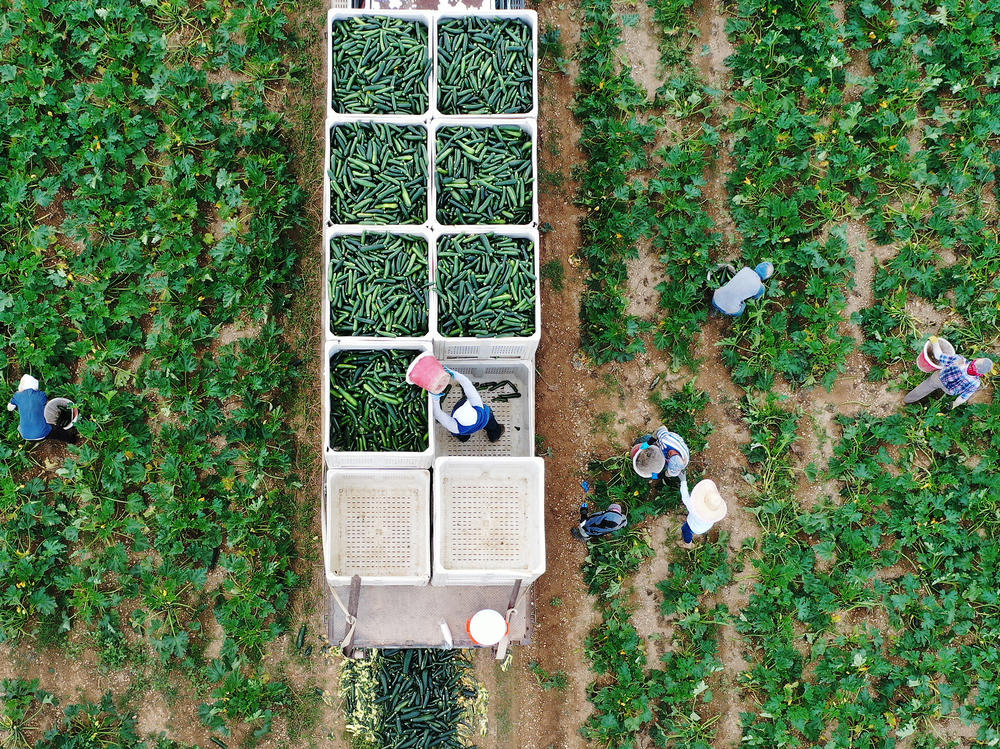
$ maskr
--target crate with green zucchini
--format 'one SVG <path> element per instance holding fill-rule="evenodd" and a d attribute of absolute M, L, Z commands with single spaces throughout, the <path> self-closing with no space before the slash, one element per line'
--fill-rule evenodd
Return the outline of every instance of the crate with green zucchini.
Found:
<path fill-rule="evenodd" d="M 429 125 L 422 119 L 397 117 L 390 120 L 330 119 L 327 124 L 324 194 L 324 223 L 325 227 L 344 226 L 375 226 L 426 227 L 432 217 Z"/>
<path fill-rule="evenodd" d="M 465 229 L 443 229 L 435 235 L 435 250 L 432 256 L 436 329 L 434 340 L 434 354 L 443 359 L 533 359 L 540 339 L 541 321 L 539 286 L 538 232 L 534 229 L 470 227 Z"/>
<path fill-rule="evenodd" d="M 326 251 L 327 268 L 323 300 L 324 328 L 328 339 L 430 339 L 436 328 L 436 304 L 434 304 L 430 261 L 433 237 L 429 230 L 418 226 L 396 232 L 374 227 L 338 227 L 327 232 Z"/>
<path fill-rule="evenodd" d="M 531 11 L 476 12 L 442 12 L 436 15 L 436 27 L 434 57 L 435 114 L 440 117 L 537 117 L 537 51 L 538 45 L 537 16 Z"/>
<path fill-rule="evenodd" d="M 430 343 L 418 341 L 370 341 L 349 339 L 327 342 L 324 360 L 323 401 L 324 451 L 327 465 L 332 468 L 430 468 L 435 454 L 436 438 L 430 427 L 430 397 L 428 393 L 407 383 L 405 377 L 407 367 L 419 353 L 430 350 Z"/>
<path fill-rule="evenodd" d="M 458 121 L 442 118 L 431 122 L 434 171 L 432 184 L 435 224 L 442 227 L 487 225 L 536 226 L 538 220 L 536 122 L 531 118 L 487 121 Z"/>

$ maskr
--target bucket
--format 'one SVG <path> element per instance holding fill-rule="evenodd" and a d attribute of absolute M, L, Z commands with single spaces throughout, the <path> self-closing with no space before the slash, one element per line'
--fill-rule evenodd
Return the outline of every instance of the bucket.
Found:
<path fill-rule="evenodd" d="M 414 359 L 409 366 L 406 373 L 406 382 L 416 385 L 432 393 L 442 392 L 450 382 L 450 376 L 445 370 L 442 364 L 429 352 L 423 352 Z"/>
<path fill-rule="evenodd" d="M 468 620 L 466 624 L 467 633 L 472 641 L 478 646 L 492 646 L 498 644 L 502 638 L 509 634 L 509 624 L 501 613 L 491 609 L 485 609 L 479 611 Z"/>
<path fill-rule="evenodd" d="M 657 479 L 667 463 L 662 450 L 657 444 L 649 445 L 642 442 L 633 446 L 631 453 L 633 467 L 637 475 L 644 478 Z"/>
<path fill-rule="evenodd" d="M 922 351 L 916 360 L 916 366 L 922 371 L 928 373 L 932 373 L 943 368 L 935 359 L 931 347 L 931 343 L 929 339 L 925 343 Z M 940 338 L 939 343 L 943 354 L 954 355 L 956 350 L 946 339 Z"/>

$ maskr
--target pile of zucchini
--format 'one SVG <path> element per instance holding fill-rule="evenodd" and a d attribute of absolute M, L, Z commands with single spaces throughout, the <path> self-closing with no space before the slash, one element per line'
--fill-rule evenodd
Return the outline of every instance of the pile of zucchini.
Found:
<path fill-rule="evenodd" d="M 428 110 L 428 82 L 431 71 L 427 26 L 421 22 L 384 16 L 360 15 L 350 18 L 334 20 L 331 31 L 331 107 L 336 113 L 418 115 Z"/>
<path fill-rule="evenodd" d="M 529 239 L 486 233 L 474 234 L 442 235 L 438 240 L 435 286 L 438 297 L 438 330 L 441 335 L 453 337 L 526 337 L 534 334 L 536 294 L 534 267 L 534 243 Z"/>
<path fill-rule="evenodd" d="M 533 181 L 532 142 L 530 134 L 517 125 L 483 127 L 463 126 L 447 126 L 439 128 L 436 135 L 435 181 L 437 194 L 437 222 L 446 225 L 505 224 L 528 224 L 532 221 Z"/>
<path fill-rule="evenodd" d="M 345 705 L 348 731 L 367 746 L 377 749 L 404 749 L 410 747 L 433 749 L 460 749 L 468 745 L 459 734 L 467 711 L 464 704 L 476 696 L 476 691 L 464 683 L 472 664 L 455 650 L 406 649 L 373 651 L 369 660 L 345 662 L 341 677 L 341 690 Z"/>
<path fill-rule="evenodd" d="M 427 147 L 427 131 L 423 126 L 358 122 L 333 125 L 330 132 L 330 219 L 335 224 L 423 224 L 427 219 L 428 160 Z"/>
<path fill-rule="evenodd" d="M 469 17 L 442 19 L 438 25 L 438 54 L 437 107 L 442 114 L 453 115 L 488 114 L 528 114 L 533 107 L 532 29 L 520 19 Z"/>
<path fill-rule="evenodd" d="M 418 352 L 409 350 L 340 350 L 330 358 L 330 447 L 335 451 L 422 452 L 428 448 L 429 419 L 426 392 L 405 382 L 406 369 Z"/>
<path fill-rule="evenodd" d="M 379 232 L 367 232 L 360 235 L 344 235 L 332 237 L 330 243 L 329 291 L 331 333 L 340 336 L 378 336 L 391 337 L 422 336 L 428 333 L 428 246 L 425 238 L 411 235 L 397 235 Z"/>

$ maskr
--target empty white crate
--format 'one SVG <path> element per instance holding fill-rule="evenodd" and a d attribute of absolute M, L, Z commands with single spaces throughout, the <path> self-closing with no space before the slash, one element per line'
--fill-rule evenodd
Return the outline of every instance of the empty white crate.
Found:
<path fill-rule="evenodd" d="M 430 426 L 430 395 L 426 393 L 428 420 L 428 448 L 420 452 L 384 451 L 346 451 L 333 448 L 330 443 L 330 360 L 335 353 L 344 350 L 408 350 L 416 357 L 420 352 L 431 351 L 428 342 L 412 339 L 338 339 L 327 343 L 323 367 L 322 395 L 323 399 L 323 444 L 327 465 L 331 468 L 417 468 L 421 469 L 430 468 L 434 458 L 436 442 L 435 432 Z"/>
<path fill-rule="evenodd" d="M 487 382 L 510 381 L 521 395 L 517 398 L 498 402 L 496 397 L 511 390 L 508 386 L 494 392 L 478 389 L 482 399 L 493 411 L 497 421 L 505 427 L 505 432 L 495 444 L 488 441 L 485 429 L 473 434 L 467 442 L 461 442 L 434 420 L 433 427 L 436 431 L 437 456 L 531 457 L 534 453 L 534 383 L 535 373 L 533 363 L 529 361 L 457 361 L 448 363 L 449 367 L 466 376 L 477 386 Z M 463 396 L 462 388 L 455 382 L 441 406 L 449 414 L 452 408 Z"/>
<path fill-rule="evenodd" d="M 534 332 L 531 336 L 502 338 L 445 337 L 439 333 L 434 337 L 434 354 L 442 360 L 463 359 L 519 359 L 528 360 L 533 359 L 540 340 L 541 324 L 541 306 L 539 236 L 537 230 L 526 227 L 504 226 L 470 226 L 459 229 L 451 227 L 435 232 L 435 251 L 432 255 L 432 277 L 437 283 L 437 244 L 443 236 L 454 234 L 468 234 L 489 233 L 518 238 L 529 238 L 534 246 L 535 304 L 534 319 Z M 432 298 L 432 315 L 436 323 L 439 318 L 439 303 L 436 294 Z"/>
<path fill-rule="evenodd" d="M 430 577 L 430 475 L 428 470 L 332 470 L 328 472 L 323 521 L 324 560 L 327 581 L 332 586 L 348 586 L 353 575 L 359 575 L 364 585 L 426 585 Z"/>
<path fill-rule="evenodd" d="M 535 581 L 545 570 L 544 495 L 544 461 L 537 458 L 441 457 L 436 460 L 434 466 L 433 519 L 433 562 L 432 585 L 504 585 L 519 580 L 526 584 Z"/>

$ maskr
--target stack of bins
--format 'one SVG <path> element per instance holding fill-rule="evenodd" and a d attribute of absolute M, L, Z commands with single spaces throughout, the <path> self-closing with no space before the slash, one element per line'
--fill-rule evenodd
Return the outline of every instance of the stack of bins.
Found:
<path fill-rule="evenodd" d="M 326 577 L 332 587 L 348 585 L 353 575 L 361 575 L 363 585 L 427 585 L 430 578 L 430 471 L 436 450 L 428 395 L 409 386 L 402 388 L 421 400 L 423 425 L 408 435 L 342 438 L 354 425 L 362 433 L 358 409 L 393 408 L 373 395 L 373 389 L 384 398 L 391 387 L 384 382 L 355 383 L 351 363 L 368 352 L 384 350 L 401 378 L 400 367 L 419 353 L 432 350 L 435 320 L 430 273 L 434 239 L 431 231 L 430 144 L 434 19 L 431 13 L 330 10 L 327 22 L 328 80 L 324 199 L 323 326 L 326 340 L 323 385 L 324 454 L 328 468 L 322 520 Z"/>
<path fill-rule="evenodd" d="M 330 11 L 328 18 L 328 108 L 324 192 L 324 273 L 323 322 L 326 340 L 323 401 L 324 451 L 328 468 L 323 523 L 327 579 L 332 586 L 343 585 L 356 573 L 365 585 L 491 585 L 533 581 L 544 569 L 543 464 L 534 454 L 534 358 L 540 336 L 537 169 L 537 18 L 533 12 Z M 433 352 L 450 367 L 470 376 L 507 431 L 493 444 L 481 432 L 462 444 L 432 420 L 427 396 L 427 442 L 405 450 L 385 442 L 346 450 L 337 437 L 339 407 L 351 396 L 343 382 L 331 384 L 340 357 L 371 350 Z M 436 171 L 439 141 L 452 136 L 464 156 L 467 136 L 473 140 L 503 136 L 520 147 L 523 183 L 507 187 L 505 175 L 473 172 L 459 190 L 485 179 L 517 204 L 518 211 L 479 216 L 480 198 L 439 206 L 439 187 L 455 188 Z M 477 51 L 464 49 L 477 33 L 488 38 L 503 26 L 514 56 L 520 39 L 528 55 L 509 67 L 498 47 L 495 65 L 513 71 L 522 88 L 495 111 L 482 111 L 455 83 L 455 64 L 464 71 Z M 426 56 L 414 54 L 411 65 L 385 60 L 397 51 L 377 48 L 372 24 L 387 24 L 407 35 L 405 45 L 426 38 Z M 447 286 L 448 267 L 461 268 L 470 247 L 485 269 L 469 286 Z M 467 291 L 477 299 L 474 311 L 510 308 L 496 331 L 461 307 Z M 476 79 L 475 89 L 495 93 L 488 80 Z M 447 54 L 438 56 L 442 35 L 449 36 Z M 371 399 L 371 391 L 357 393 L 358 399 Z M 399 255 L 417 257 L 398 265 Z M 457 393 L 443 403 L 449 410 Z M 497 391 L 489 383 L 508 383 Z M 380 507 L 392 508 L 383 518 Z"/>
<path fill-rule="evenodd" d="M 462 444 L 436 424 L 437 454 L 433 474 L 433 547 L 432 586 L 475 586 L 529 584 L 544 572 L 544 464 L 534 456 L 534 359 L 540 337 L 537 136 L 537 16 L 531 11 L 443 13 L 437 15 L 435 71 L 436 115 L 431 134 L 435 158 L 434 203 L 435 266 L 437 334 L 433 351 L 449 367 L 469 377 L 506 431 L 494 444 L 481 431 Z M 449 175 L 447 169 L 457 162 L 446 150 L 468 132 L 472 142 L 495 127 L 515 141 L 520 129 L 531 146 L 525 161 L 530 161 L 523 199 L 515 178 L 526 173 L 519 171 Z M 489 183 L 473 195 L 470 205 L 457 208 L 445 181 L 450 177 L 473 178 Z M 448 284 L 469 283 L 448 277 L 454 268 L 468 267 L 479 262 L 481 284 L 455 288 Z M 516 316 L 503 316 L 501 325 L 491 330 L 490 315 L 478 311 L 491 306 L 524 310 Z M 469 69 L 476 72 L 469 92 L 462 92 L 461 77 Z M 528 283 L 511 283 L 508 263 Z M 501 248 L 525 248 L 524 255 L 500 255 Z M 447 412 L 460 395 L 454 393 L 442 405 Z M 526 87 L 518 89 L 512 82 L 530 77 Z M 480 204 L 512 210 L 479 210 Z M 500 189 L 507 192 L 494 202 L 489 201 Z M 475 319 L 481 313 L 488 319 L 484 326 Z M 497 391 L 490 383 L 510 383 Z"/>

